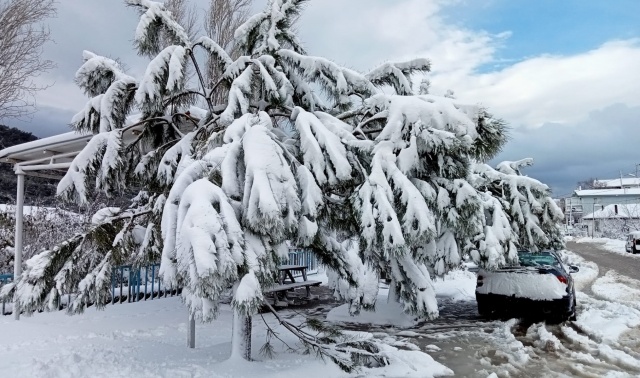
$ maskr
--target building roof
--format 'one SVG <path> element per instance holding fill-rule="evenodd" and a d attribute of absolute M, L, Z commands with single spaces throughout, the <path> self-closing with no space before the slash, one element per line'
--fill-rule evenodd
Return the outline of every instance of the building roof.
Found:
<path fill-rule="evenodd" d="M 613 204 L 605 206 L 603 209 L 594 212 L 586 215 L 581 219 L 640 219 L 640 204 L 634 204 Z"/>
<path fill-rule="evenodd" d="M 626 189 L 599 189 L 577 190 L 574 191 L 574 197 L 587 197 L 618 196 L 640 196 L 640 188 L 628 188 Z"/>
<path fill-rule="evenodd" d="M 624 186 L 627 187 L 640 187 L 640 178 L 636 177 L 624 177 L 620 178 L 605 180 L 596 180 L 594 183 L 605 188 L 620 188 Z"/>

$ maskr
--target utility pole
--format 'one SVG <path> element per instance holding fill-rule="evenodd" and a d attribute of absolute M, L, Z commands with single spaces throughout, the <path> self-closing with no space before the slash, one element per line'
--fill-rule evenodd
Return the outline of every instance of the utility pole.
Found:
<path fill-rule="evenodd" d="M 593 203 L 592 223 L 592 240 L 594 237 L 595 231 L 596 219 L 595 210 L 596 198 L 594 198 Z"/>

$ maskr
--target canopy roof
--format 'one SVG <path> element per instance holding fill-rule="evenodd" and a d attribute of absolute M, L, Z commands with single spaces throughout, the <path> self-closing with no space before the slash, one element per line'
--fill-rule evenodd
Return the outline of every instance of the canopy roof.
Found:
<path fill-rule="evenodd" d="M 37 171 L 53 171 L 55 177 L 55 172 L 59 172 L 63 173 L 70 165 L 74 157 L 78 155 L 86 145 L 88 141 L 92 138 L 92 134 L 81 134 L 74 132 L 69 132 L 62 134 L 53 136 L 17 145 L 0 150 L 0 162 L 16 164 L 16 171 L 21 170 L 26 174 L 37 175 L 43 175 L 31 173 Z"/>

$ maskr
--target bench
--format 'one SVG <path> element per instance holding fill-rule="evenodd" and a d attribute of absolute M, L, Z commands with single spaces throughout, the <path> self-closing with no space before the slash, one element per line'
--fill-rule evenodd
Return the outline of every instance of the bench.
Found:
<path fill-rule="evenodd" d="M 288 291 L 303 287 L 306 288 L 306 292 L 307 298 L 311 298 L 310 287 L 320 285 L 322 281 L 311 281 L 307 280 L 307 273 L 306 275 L 307 266 L 301 265 L 282 265 L 278 267 L 280 272 L 279 284 L 271 287 L 262 291 L 266 294 L 273 294 L 277 303 L 277 297 L 278 293 L 284 293 L 285 298 Z M 296 281 L 293 275 L 294 270 L 301 272 L 303 280 L 301 281 Z"/>
<path fill-rule="evenodd" d="M 284 284 L 288 277 L 291 283 L 296 282 L 292 272 L 299 271 L 302 275 L 303 281 L 307 281 L 307 273 L 306 275 L 307 266 L 303 265 L 282 265 L 278 267 L 280 272 L 279 283 Z"/>

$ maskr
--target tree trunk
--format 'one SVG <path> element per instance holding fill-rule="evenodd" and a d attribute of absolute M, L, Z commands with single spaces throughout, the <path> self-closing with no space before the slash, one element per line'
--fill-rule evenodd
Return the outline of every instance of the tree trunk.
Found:
<path fill-rule="evenodd" d="M 395 279 L 391 278 L 393 279 L 390 280 L 389 287 L 387 302 L 390 303 L 398 302 L 398 297 L 395 288 Z"/>
<path fill-rule="evenodd" d="M 235 309 L 233 310 L 232 333 L 232 348 L 231 359 L 240 358 L 249 361 L 251 360 L 251 343 L 252 321 L 251 317 L 240 313 Z M 234 297 L 240 283 L 236 283 L 233 288 Z"/>
<path fill-rule="evenodd" d="M 252 321 L 251 316 L 244 315 L 234 310 L 233 316 L 232 335 L 232 351 L 231 358 L 241 358 L 250 361 L 251 359 L 251 343 Z"/>

